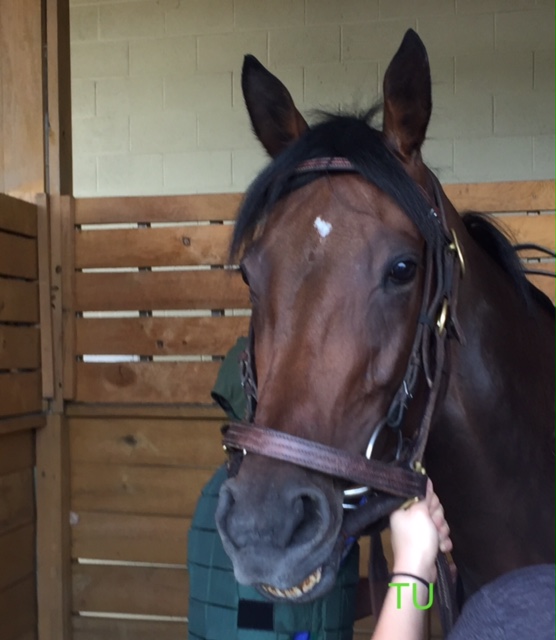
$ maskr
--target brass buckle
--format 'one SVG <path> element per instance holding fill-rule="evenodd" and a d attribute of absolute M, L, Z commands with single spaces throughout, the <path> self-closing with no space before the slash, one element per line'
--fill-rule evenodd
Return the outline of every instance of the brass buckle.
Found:
<path fill-rule="evenodd" d="M 424 475 L 426 475 L 426 470 L 422 463 L 420 461 L 416 460 L 411 465 L 413 470 Z"/>
<path fill-rule="evenodd" d="M 457 237 L 457 235 L 454 229 L 451 229 L 451 233 L 453 238 L 452 242 L 448 245 L 449 251 L 456 252 L 460 263 L 461 269 L 461 276 L 465 275 L 465 262 L 462 251 L 461 246 Z"/>
<path fill-rule="evenodd" d="M 440 314 L 438 318 L 436 323 L 439 335 L 442 335 L 446 328 L 447 318 L 448 320 L 449 303 L 447 298 L 444 298 Z"/>
<path fill-rule="evenodd" d="M 411 468 L 416 472 L 421 474 L 426 475 L 426 470 L 420 461 L 416 460 L 411 464 Z M 415 496 L 415 497 L 410 498 L 403 503 L 400 508 L 404 510 L 408 509 L 412 506 L 420 501 L 419 497 Z"/>
<path fill-rule="evenodd" d="M 420 501 L 419 497 L 414 497 L 407 500 L 402 504 L 400 508 L 403 510 L 407 510 L 408 509 L 412 506 Z"/>

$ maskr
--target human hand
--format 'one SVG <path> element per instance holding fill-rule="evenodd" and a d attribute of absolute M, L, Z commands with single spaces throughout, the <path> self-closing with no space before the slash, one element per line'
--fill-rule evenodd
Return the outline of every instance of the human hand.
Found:
<path fill-rule="evenodd" d="M 429 582 L 434 582 L 436 578 L 435 560 L 439 549 L 443 552 L 449 552 L 452 548 L 452 542 L 449 535 L 449 528 L 444 516 L 444 512 L 437 495 L 434 492 L 432 481 L 428 479 L 425 498 L 406 509 L 398 509 L 390 515 L 391 539 L 394 556 L 394 572 L 408 572 L 419 576 Z"/>

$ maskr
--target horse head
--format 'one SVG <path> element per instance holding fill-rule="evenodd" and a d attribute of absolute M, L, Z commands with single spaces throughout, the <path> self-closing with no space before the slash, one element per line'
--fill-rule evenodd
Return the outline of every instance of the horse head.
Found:
<path fill-rule="evenodd" d="M 424 413 L 431 418 L 449 410 L 463 420 L 461 407 L 440 408 L 450 382 L 442 377 L 443 363 L 435 360 L 442 349 L 434 336 L 447 333 L 464 340 L 461 324 L 477 323 L 470 316 L 473 276 L 460 286 L 461 272 L 480 252 L 470 239 L 464 225 L 420 155 L 432 109 L 430 72 L 426 50 L 416 33 L 409 30 L 385 73 L 382 131 L 369 126 L 367 117 L 333 116 L 310 128 L 282 83 L 251 56 L 245 58 L 242 80 L 244 96 L 255 134 L 273 160 L 248 190 L 236 224 L 231 255 L 241 254 L 241 270 L 250 290 L 252 306 L 252 352 L 257 388 L 255 426 L 357 456 L 367 455 L 386 461 L 399 455 L 399 442 L 413 440 Z M 247 451 L 237 473 L 222 488 L 217 513 L 217 526 L 239 582 L 254 585 L 272 598 L 303 601 L 319 597 L 332 586 L 344 551 L 345 493 L 350 482 L 308 465 Z M 463 308 L 459 322 L 454 306 L 456 299 Z M 454 255 L 446 268 L 442 255 Z"/>

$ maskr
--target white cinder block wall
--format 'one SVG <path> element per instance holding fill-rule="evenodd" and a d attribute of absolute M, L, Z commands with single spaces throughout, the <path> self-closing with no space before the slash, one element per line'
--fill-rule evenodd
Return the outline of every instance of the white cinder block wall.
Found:
<path fill-rule="evenodd" d="M 443 182 L 554 178 L 554 2 L 550 0 L 71 0 L 74 170 L 75 192 L 77 196 L 159 194 L 243 191 L 266 159 L 251 133 L 240 90 L 240 72 L 244 53 L 253 53 L 287 84 L 300 110 L 306 114 L 316 108 L 332 109 L 368 106 L 380 96 L 383 72 L 408 26 L 418 30 L 428 49 L 432 67 L 434 111 L 424 154 Z"/>

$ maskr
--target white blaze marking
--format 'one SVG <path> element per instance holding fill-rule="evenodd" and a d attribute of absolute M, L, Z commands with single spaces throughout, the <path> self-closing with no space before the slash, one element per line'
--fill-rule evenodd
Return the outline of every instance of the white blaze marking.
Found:
<path fill-rule="evenodd" d="M 314 226 L 317 230 L 321 238 L 326 238 L 329 234 L 332 229 L 332 225 L 319 217 L 317 217 L 314 222 Z"/>

